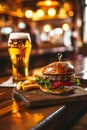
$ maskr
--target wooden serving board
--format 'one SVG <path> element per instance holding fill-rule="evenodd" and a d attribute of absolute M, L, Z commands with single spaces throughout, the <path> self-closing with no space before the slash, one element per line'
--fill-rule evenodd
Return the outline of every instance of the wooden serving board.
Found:
<path fill-rule="evenodd" d="M 42 92 L 41 90 L 37 89 L 38 90 L 33 90 L 24 92 L 23 90 L 17 90 L 15 87 L 13 90 L 13 96 L 24 101 L 25 105 L 27 105 L 27 106 L 32 108 L 35 107 L 33 108 L 38 107 L 48 106 L 57 105 L 64 104 L 77 101 L 87 100 L 87 91 L 83 89 L 80 87 L 78 87 L 72 94 L 60 95 L 54 95 Z"/>

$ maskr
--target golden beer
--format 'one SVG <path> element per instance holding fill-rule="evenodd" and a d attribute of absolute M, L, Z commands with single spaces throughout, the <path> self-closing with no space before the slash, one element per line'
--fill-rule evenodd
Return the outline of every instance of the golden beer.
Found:
<path fill-rule="evenodd" d="M 8 44 L 8 48 L 11 59 L 12 65 L 13 77 L 13 81 L 22 81 L 27 79 L 28 77 L 28 73 L 29 59 L 31 51 L 31 41 L 30 37 L 28 33 L 11 33 L 9 37 Z"/>

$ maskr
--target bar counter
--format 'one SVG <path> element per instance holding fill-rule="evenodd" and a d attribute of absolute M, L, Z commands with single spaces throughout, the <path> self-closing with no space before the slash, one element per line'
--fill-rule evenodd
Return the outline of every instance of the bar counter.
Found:
<path fill-rule="evenodd" d="M 23 101 L 14 99 L 13 95 L 12 97 L 13 88 L 11 87 L 0 87 L 0 130 L 36 130 L 70 130 L 84 115 L 87 111 L 87 102 L 86 100 L 73 102 L 61 105 L 58 105 L 46 107 L 39 107 L 34 109 L 30 108 L 29 108 L 25 105 Z M 7 80 L 11 75 L 8 76 L 0 77 L 0 83 L 1 83 Z M 80 62 L 82 62 L 82 59 L 81 61 L 77 60 Z"/>

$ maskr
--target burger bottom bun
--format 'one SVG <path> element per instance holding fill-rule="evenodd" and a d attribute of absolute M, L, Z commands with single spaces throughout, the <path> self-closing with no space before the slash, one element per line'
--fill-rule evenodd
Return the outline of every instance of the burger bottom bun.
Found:
<path fill-rule="evenodd" d="M 54 94 L 58 95 L 56 94 L 60 95 L 65 94 L 70 94 L 74 92 L 75 88 L 69 88 L 57 89 L 53 90 L 53 91 L 48 89 L 45 87 L 40 86 L 40 90 L 46 93 Z"/>

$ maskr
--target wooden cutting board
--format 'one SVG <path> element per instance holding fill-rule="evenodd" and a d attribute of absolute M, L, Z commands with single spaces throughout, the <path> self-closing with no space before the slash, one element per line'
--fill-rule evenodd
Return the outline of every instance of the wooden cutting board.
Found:
<path fill-rule="evenodd" d="M 16 98 L 23 100 L 26 106 L 27 104 L 27 106 L 32 108 L 39 107 L 48 106 L 57 105 L 64 104 L 77 101 L 87 100 L 87 91 L 83 89 L 80 87 L 77 88 L 79 89 L 75 89 L 74 93 L 70 94 L 62 95 L 54 95 L 42 92 L 41 90 L 37 89 L 38 90 L 33 90 L 24 92 L 23 90 L 17 90 L 15 87 L 13 90 L 13 96 Z"/>

